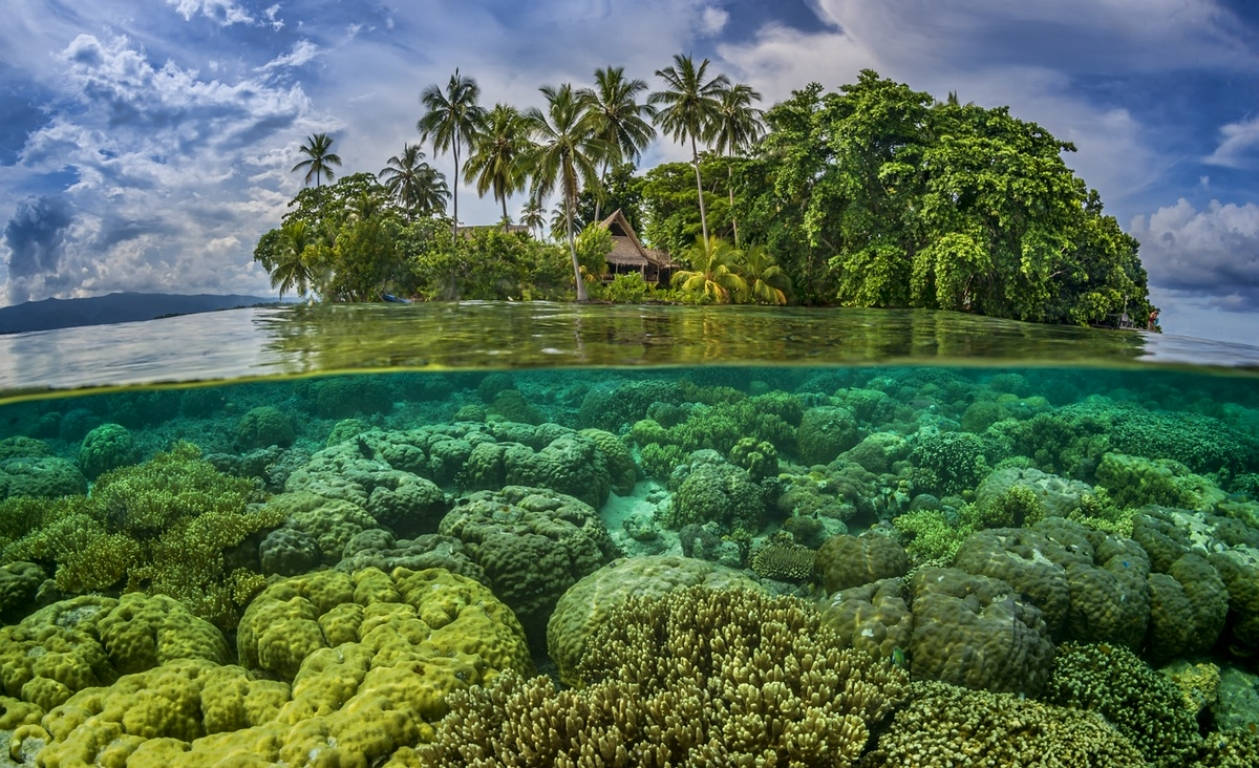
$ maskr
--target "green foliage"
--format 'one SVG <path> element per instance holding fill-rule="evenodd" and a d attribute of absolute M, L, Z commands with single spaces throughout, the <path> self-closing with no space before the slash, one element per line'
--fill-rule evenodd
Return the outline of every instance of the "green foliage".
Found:
<path fill-rule="evenodd" d="M 594 295 L 597 298 L 615 303 L 628 304 L 638 304 L 657 298 L 657 292 L 654 286 L 645 281 L 639 273 L 618 274 L 611 281 L 600 286 Z"/>
<path fill-rule="evenodd" d="M 643 233 L 643 189 L 646 182 L 645 177 L 635 176 L 635 165 L 625 162 L 613 166 L 603 175 L 600 187 L 583 188 L 578 197 L 575 213 L 575 222 L 596 222 L 595 209 L 598 204 L 600 220 L 616 210 L 620 209 L 636 233 Z"/>
<path fill-rule="evenodd" d="M 740 255 L 727 242 L 713 236 L 707 242 L 700 238 L 688 252 L 686 258 L 695 268 L 677 270 L 672 277 L 672 286 L 687 294 L 702 297 L 705 302 L 720 303 L 730 303 L 745 294 L 748 289 L 746 281 L 738 274 L 736 262 Z"/>
<path fill-rule="evenodd" d="M 597 277 L 607 271 L 607 257 L 611 252 L 613 246 L 611 232 L 593 223 L 586 226 L 576 238 L 575 245 L 578 262 L 585 275 Z"/>

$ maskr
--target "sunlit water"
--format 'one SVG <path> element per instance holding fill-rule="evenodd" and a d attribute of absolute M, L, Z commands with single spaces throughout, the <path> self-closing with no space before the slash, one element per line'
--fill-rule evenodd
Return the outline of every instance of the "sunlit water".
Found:
<path fill-rule="evenodd" d="M 1024 732 L 947 748 L 920 728 L 967 734 L 947 708 L 916 722 L 903 695 L 903 675 L 1009 694 L 988 730 L 1045 716 L 1069 722 L 1067 709 L 1018 709 L 1035 703 L 1090 709 L 1113 723 L 1103 746 L 1122 765 L 1181 765 L 1259 727 L 1259 378 L 1259 348 L 1150 334 L 1034 325 L 948 313 L 793 309 L 467 304 L 248 309 L 0 337 L 0 603 L 0 749 L 29 760 L 102 762 L 172 752 L 171 765 L 221 759 L 411 765 L 421 741 L 438 740 L 423 764 L 447 764 L 491 714 L 462 708 L 443 726 L 444 696 L 508 670 L 578 683 L 601 614 L 631 592 L 660 593 L 666 584 L 752 585 L 804 611 L 797 647 L 745 639 L 763 630 L 746 616 L 729 616 L 725 644 L 705 650 L 703 667 L 741 641 L 778 650 L 757 656 L 769 680 L 818 657 L 817 641 L 858 650 L 895 726 L 846 711 L 845 696 L 826 694 L 832 709 L 809 716 L 832 737 L 862 722 L 888 756 L 909 754 L 900 739 L 934 745 L 930 765 L 966 765 L 978 755 L 1016 766 L 994 743 L 1036 754 L 1103 749 L 1064 725 L 1038 743 Z M 706 732 L 734 763 L 741 748 L 786 757 L 781 724 L 755 711 L 738 725 L 753 738 L 727 742 L 720 719 L 758 695 L 742 688 L 736 701 L 709 701 Z M 525 729 L 576 756 L 585 737 L 559 720 Z M 1089 689 L 1124 691 L 1122 700 L 1073 695 L 1072 674 L 1099 674 L 1097 664 L 1117 675 Z M 721 592 L 686 598 L 680 616 L 720 616 Z M 587 729 L 610 728 L 625 745 L 678 725 L 618 730 L 590 713 Z M 736 691 L 716 663 L 696 690 Z M 1169 679 L 1208 689 L 1189 711 Z M 642 652 L 683 655 L 705 638 Z M 772 712 L 804 711 L 775 697 Z"/>

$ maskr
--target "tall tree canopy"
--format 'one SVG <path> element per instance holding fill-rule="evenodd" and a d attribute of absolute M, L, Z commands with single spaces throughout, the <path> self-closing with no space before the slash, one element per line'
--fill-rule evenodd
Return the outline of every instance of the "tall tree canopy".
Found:
<path fill-rule="evenodd" d="M 508 196 L 524 188 L 532 145 L 529 139 L 529 124 L 515 109 L 505 104 L 498 104 L 487 114 L 466 165 L 465 176 L 467 181 L 475 183 L 478 195 L 483 196 L 489 191 L 501 203 L 505 232 L 509 221 L 506 202 Z"/>
<path fill-rule="evenodd" d="M 388 159 L 386 167 L 377 174 L 409 218 L 444 213 L 446 200 L 451 196 L 442 174 L 423 161 L 424 154 L 419 145 L 404 144 L 403 152 Z"/>
<path fill-rule="evenodd" d="M 622 163 L 635 163 L 656 132 L 649 121 L 656 112 L 650 104 L 638 102 L 637 95 L 648 88 L 646 81 L 625 78 L 622 67 L 609 67 L 595 71 L 595 88 L 579 90 L 578 94 L 587 117 L 593 124 L 595 134 L 604 141 L 609 151 L 602 161 L 599 189 L 595 190 L 596 202 L 592 220 L 597 221 L 600 217 L 608 169 Z"/>
<path fill-rule="evenodd" d="M 307 157 L 292 168 L 290 172 L 296 172 L 302 169 L 306 169 L 304 183 L 308 184 L 313 176 L 317 186 L 321 186 L 322 178 L 326 176 L 330 181 L 336 177 L 331 165 L 340 166 L 342 161 L 339 155 L 331 152 L 332 138 L 325 133 L 317 133 L 308 137 L 305 143 L 299 147 L 299 152 Z"/>
<path fill-rule="evenodd" d="M 422 141 L 432 138 L 435 150 L 440 152 L 450 150 L 453 155 L 455 168 L 454 172 L 452 233 L 457 232 L 458 224 L 458 182 L 460 178 L 460 151 L 462 147 L 471 145 L 478 135 L 485 117 L 485 109 L 477 104 L 480 91 L 475 79 L 461 75 L 457 67 L 444 90 L 437 85 L 430 85 L 423 91 L 420 98 L 427 112 L 416 122 Z"/>
<path fill-rule="evenodd" d="M 706 58 L 697 66 L 690 56 L 676 54 L 673 65 L 655 72 L 665 83 L 665 88 L 649 96 L 649 104 L 659 108 L 654 118 L 660 129 L 676 141 L 690 142 L 697 188 L 702 234 L 705 243 L 709 239 L 699 162 L 698 141 L 710 139 L 720 113 L 722 92 L 730 86 L 728 78 L 720 74 L 706 80 L 710 61 Z"/>

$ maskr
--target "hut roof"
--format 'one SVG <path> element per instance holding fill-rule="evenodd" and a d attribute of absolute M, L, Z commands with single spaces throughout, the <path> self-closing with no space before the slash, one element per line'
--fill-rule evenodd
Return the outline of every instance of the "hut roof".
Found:
<path fill-rule="evenodd" d="M 612 251 L 607 258 L 607 262 L 618 265 L 643 267 L 649 264 L 659 268 L 670 268 L 677 266 L 661 251 L 645 248 L 619 207 L 601 222 L 600 226 L 610 232 L 613 243 Z"/>

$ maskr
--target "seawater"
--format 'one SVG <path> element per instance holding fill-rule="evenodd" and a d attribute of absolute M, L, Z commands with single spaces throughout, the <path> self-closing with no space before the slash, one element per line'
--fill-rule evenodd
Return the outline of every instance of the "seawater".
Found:
<path fill-rule="evenodd" d="M 1259 405 L 1254 349 L 1138 334 L 1050 328 L 946 314 L 543 306 L 469 305 L 438 308 L 283 308 L 33 334 L 3 340 L 8 397 L 0 407 L 0 725 L 8 759 L 35 764 L 208 764 L 215 758 L 288 765 L 559 764 L 736 764 L 742 760 L 795 759 L 801 765 L 980 764 L 1036 765 L 1045 752 L 1082 749 L 1103 765 L 1250 765 L 1259 716 Z M 968 737 L 978 716 L 999 740 Z M 608 692 L 643 706 L 600 706 Z M 869 687 L 841 696 L 845 678 Z"/>

